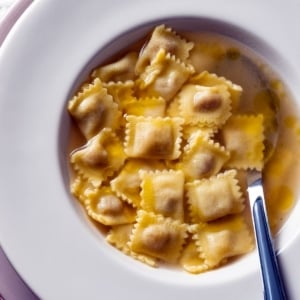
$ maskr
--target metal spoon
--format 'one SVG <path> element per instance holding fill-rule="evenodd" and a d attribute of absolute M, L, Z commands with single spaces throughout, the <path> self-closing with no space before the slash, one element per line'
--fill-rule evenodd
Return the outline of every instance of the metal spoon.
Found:
<path fill-rule="evenodd" d="M 260 172 L 255 172 L 248 177 L 248 191 L 253 222 L 255 231 L 256 241 L 258 249 L 264 288 L 265 299 L 270 300 L 283 300 L 287 299 L 285 288 L 278 264 L 277 257 L 274 250 L 267 216 L 262 181 L 262 177 Z"/>

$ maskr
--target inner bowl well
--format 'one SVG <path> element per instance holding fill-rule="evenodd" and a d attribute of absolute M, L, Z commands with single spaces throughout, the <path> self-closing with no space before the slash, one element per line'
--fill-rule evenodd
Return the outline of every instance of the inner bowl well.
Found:
<path fill-rule="evenodd" d="M 113 38 L 111 42 L 103 46 L 85 65 L 70 90 L 69 99 L 94 68 L 106 62 L 122 53 L 127 49 L 129 45 L 134 44 L 144 38 L 156 25 L 163 24 L 171 27 L 178 32 L 208 32 L 216 34 L 232 39 L 238 43 L 252 51 L 275 72 L 279 74 L 284 74 L 284 82 L 289 82 L 288 76 L 293 76 L 289 71 L 289 67 L 284 58 L 277 53 L 272 46 L 267 44 L 257 36 L 250 32 L 234 25 L 217 20 L 207 18 L 181 17 L 155 20 L 131 29 L 126 30 L 118 36 Z M 103 253 L 112 259 L 123 265 L 130 270 L 138 273 L 142 276 L 149 277 L 153 280 L 165 281 L 166 283 L 190 285 L 196 283 L 197 285 L 218 284 L 223 284 L 229 281 L 236 280 L 242 277 L 257 273 L 258 269 L 258 263 L 256 252 L 246 255 L 221 268 L 196 276 L 192 276 L 176 269 L 165 268 L 153 269 L 129 258 L 106 243 L 101 235 L 94 225 L 86 219 L 81 208 L 70 195 L 69 200 L 80 218 L 87 229 L 87 234 L 92 234 L 99 240 Z M 68 195 L 69 193 L 69 175 L 68 170 L 69 136 L 71 124 L 70 119 L 64 106 L 62 114 L 59 138 L 59 142 L 60 148 L 59 152 L 64 154 L 60 158 L 61 170 Z M 279 232 L 276 239 L 277 250 L 281 251 L 292 241 L 294 236 L 298 234 L 298 230 L 294 230 L 299 224 L 296 217 L 300 205 L 296 204 L 292 213 L 285 224 Z M 291 87 L 287 86 L 287 90 Z"/>

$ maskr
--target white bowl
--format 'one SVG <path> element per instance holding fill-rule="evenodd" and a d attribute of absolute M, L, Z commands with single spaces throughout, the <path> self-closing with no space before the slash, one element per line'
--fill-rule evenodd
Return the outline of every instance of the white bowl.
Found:
<path fill-rule="evenodd" d="M 81 208 L 70 195 L 68 189 L 67 149 L 70 120 L 66 111 L 66 102 L 81 80 L 97 65 L 125 46 L 137 40 L 157 24 L 165 23 L 179 30 L 207 30 L 217 32 L 233 38 L 254 50 L 283 78 L 292 95 L 299 96 L 300 60 L 300 41 L 295 40 L 297 26 L 296 5 L 292 1 L 286 1 L 283 8 L 276 2 L 255 0 L 241 3 L 231 0 L 224 2 L 216 0 L 201 3 L 195 0 L 179 2 L 168 0 L 136 1 L 106 1 L 92 0 L 75 3 L 71 0 L 46 0 L 34 2 L 17 24 L 9 36 L 0 52 L 0 133 L 2 144 L 0 151 L 0 238 L 1 244 L 18 271 L 38 295 L 44 299 L 115 299 L 122 297 L 136 299 L 199 299 L 204 296 L 213 299 L 263 299 L 257 252 L 252 253 L 220 269 L 195 276 L 173 269 L 152 269 L 124 255 L 107 244 L 104 238 L 86 218 Z M 291 299 L 296 299 L 300 292 L 296 280 L 300 274 L 296 254 L 300 246 L 299 205 L 297 204 L 285 225 L 278 235 L 276 242 Z"/>

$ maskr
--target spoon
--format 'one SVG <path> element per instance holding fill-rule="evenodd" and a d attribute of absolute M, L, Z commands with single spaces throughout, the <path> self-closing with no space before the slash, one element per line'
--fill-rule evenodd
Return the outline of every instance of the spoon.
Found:
<path fill-rule="evenodd" d="M 266 211 L 266 207 L 263 188 L 262 172 L 252 171 L 248 175 L 248 190 L 251 212 L 259 255 L 262 276 L 263 278 L 265 300 L 283 300 L 287 299 L 286 293 L 282 276 L 279 268 L 276 254 L 274 250 Z"/>

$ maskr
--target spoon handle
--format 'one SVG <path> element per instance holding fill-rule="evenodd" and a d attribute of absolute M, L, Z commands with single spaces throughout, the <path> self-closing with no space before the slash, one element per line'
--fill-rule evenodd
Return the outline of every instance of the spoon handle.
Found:
<path fill-rule="evenodd" d="M 277 258 L 273 248 L 270 231 L 268 224 L 266 215 L 262 196 L 258 196 L 255 201 L 253 205 L 253 219 L 256 235 L 256 239 L 258 248 L 262 274 L 264 286 L 264 294 L 266 300 L 286 300 L 287 298 L 283 282 L 278 265 Z"/>

